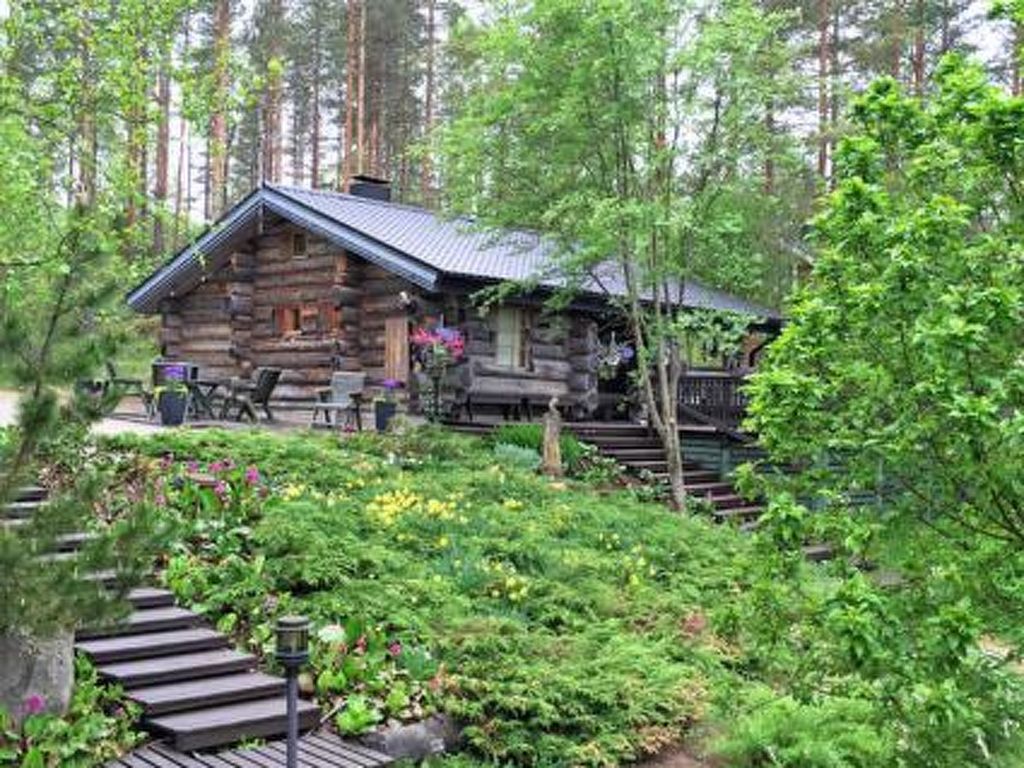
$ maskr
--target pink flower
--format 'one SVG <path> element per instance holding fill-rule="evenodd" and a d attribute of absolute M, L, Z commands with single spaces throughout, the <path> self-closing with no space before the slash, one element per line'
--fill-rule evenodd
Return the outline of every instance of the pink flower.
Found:
<path fill-rule="evenodd" d="M 186 466 L 187 473 L 191 475 L 198 473 L 199 469 L 199 465 L 197 461 L 191 459 Z"/>
<path fill-rule="evenodd" d="M 35 715 L 44 711 L 46 705 L 45 698 L 39 694 L 31 694 L 24 699 L 23 704 L 23 708 L 25 715 Z"/>
<path fill-rule="evenodd" d="M 217 474 L 223 471 L 227 467 L 224 463 L 218 460 L 213 462 L 209 465 L 209 471 L 214 474 Z"/>
<path fill-rule="evenodd" d="M 367 646 L 367 640 L 365 635 L 361 635 L 357 641 L 354 647 L 354 652 L 361 654 L 365 653 Z"/>
<path fill-rule="evenodd" d="M 402 644 L 396 640 L 391 642 L 388 646 L 388 652 L 393 658 L 397 658 L 401 654 L 402 650 Z"/>
<path fill-rule="evenodd" d="M 215 484 L 213 489 L 215 494 L 223 501 L 228 494 L 228 487 L 226 483 L 222 480 L 218 480 Z"/>
<path fill-rule="evenodd" d="M 154 498 L 156 504 L 161 507 L 166 506 L 167 502 L 165 495 L 161 492 L 157 492 Z"/>
<path fill-rule="evenodd" d="M 261 479 L 260 473 L 257 467 L 250 465 L 245 469 L 244 479 L 247 484 L 253 486 L 259 484 Z"/>

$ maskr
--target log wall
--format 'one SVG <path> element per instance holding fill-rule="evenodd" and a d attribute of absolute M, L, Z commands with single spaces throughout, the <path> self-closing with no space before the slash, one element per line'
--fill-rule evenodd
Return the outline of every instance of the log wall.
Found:
<path fill-rule="evenodd" d="M 407 310 L 400 297 L 403 292 L 416 304 L 410 326 L 443 312 L 448 323 L 462 325 L 477 391 L 501 395 L 558 396 L 590 411 L 597 403 L 597 333 L 594 321 L 583 315 L 574 314 L 555 318 L 543 316 L 538 307 L 524 307 L 528 321 L 523 331 L 529 364 L 520 370 L 498 365 L 495 358 L 496 321 L 493 313 L 482 313 L 472 305 L 467 294 L 424 295 L 412 284 L 307 232 L 305 256 L 292 254 L 293 233 L 302 231 L 284 223 L 270 229 L 231 258 L 229 263 L 186 296 L 164 302 L 161 336 L 168 356 L 199 363 L 203 378 L 247 377 L 256 366 L 277 366 L 284 370 L 275 396 L 282 399 L 312 399 L 318 389 L 328 386 L 332 370 L 365 371 L 371 384 L 385 377 L 388 318 L 403 317 Z M 285 324 L 282 313 L 292 313 Z"/>

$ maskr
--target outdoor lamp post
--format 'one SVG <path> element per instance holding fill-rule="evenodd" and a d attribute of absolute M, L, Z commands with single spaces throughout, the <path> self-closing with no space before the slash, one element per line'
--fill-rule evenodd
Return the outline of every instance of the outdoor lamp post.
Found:
<path fill-rule="evenodd" d="M 287 675 L 287 756 L 286 765 L 290 768 L 295 768 L 297 764 L 298 736 L 298 670 L 308 660 L 309 620 L 302 616 L 283 616 L 278 619 L 276 626 L 276 659 L 285 667 Z"/>

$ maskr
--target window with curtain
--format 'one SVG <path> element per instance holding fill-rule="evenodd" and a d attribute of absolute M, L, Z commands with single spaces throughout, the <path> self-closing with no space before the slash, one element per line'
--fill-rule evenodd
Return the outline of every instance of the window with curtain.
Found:
<path fill-rule="evenodd" d="M 524 314 L 522 309 L 510 307 L 500 307 L 495 314 L 495 354 L 497 363 L 508 367 L 523 368 L 527 365 L 524 340 Z"/>

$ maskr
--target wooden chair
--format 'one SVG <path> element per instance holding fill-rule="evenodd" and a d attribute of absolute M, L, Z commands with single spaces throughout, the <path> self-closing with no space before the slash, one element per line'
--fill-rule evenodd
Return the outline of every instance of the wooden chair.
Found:
<path fill-rule="evenodd" d="M 238 378 L 233 378 L 229 385 L 229 390 L 225 397 L 220 416 L 224 419 L 233 417 L 240 422 L 245 417 L 252 421 L 258 421 L 257 408 L 261 408 L 265 414 L 268 421 L 274 421 L 274 416 L 269 404 L 282 372 L 279 368 L 262 367 L 257 369 L 251 382 Z"/>
<path fill-rule="evenodd" d="M 112 360 L 106 360 L 105 365 L 108 376 L 107 380 L 103 383 L 104 392 L 111 392 L 115 394 L 119 403 L 121 398 L 128 396 L 135 396 L 139 397 L 148 416 L 152 416 L 154 411 L 154 398 L 152 392 L 147 390 L 142 379 L 120 377 L 115 364 Z"/>
<path fill-rule="evenodd" d="M 326 426 L 332 426 L 332 413 L 336 426 L 341 427 L 354 423 L 358 431 L 362 431 L 361 408 L 366 378 L 366 373 L 344 372 L 336 372 L 332 374 L 330 387 L 318 391 L 318 401 L 313 405 L 312 426 L 316 426 L 318 415 L 323 414 Z M 340 420 L 343 414 L 346 418 L 345 424 Z"/>

